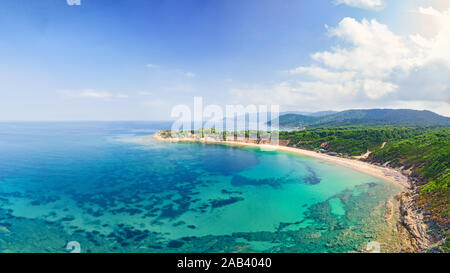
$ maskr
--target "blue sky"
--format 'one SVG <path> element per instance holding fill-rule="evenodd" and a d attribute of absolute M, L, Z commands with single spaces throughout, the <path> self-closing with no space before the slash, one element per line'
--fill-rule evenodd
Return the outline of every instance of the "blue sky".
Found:
<path fill-rule="evenodd" d="M 282 110 L 314 111 L 377 107 L 427 109 L 450 116 L 450 59 L 443 47 L 449 45 L 443 25 L 450 16 L 450 2 L 437 0 L 390 1 L 386 0 L 325 0 L 311 1 L 289 0 L 172 0 L 159 1 L 145 0 L 81 0 L 80 5 L 69 5 L 66 0 L 2 0 L 0 11 L 0 120 L 161 120 L 170 118 L 170 108 L 178 104 L 192 104 L 194 96 L 202 96 L 206 104 L 279 104 Z"/>

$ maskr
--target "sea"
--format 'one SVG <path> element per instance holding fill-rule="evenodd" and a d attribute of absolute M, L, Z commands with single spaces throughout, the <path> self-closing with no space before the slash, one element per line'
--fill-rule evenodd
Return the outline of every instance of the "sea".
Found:
<path fill-rule="evenodd" d="M 264 253 L 280 252 L 285 253 L 359 252 L 386 226 L 384 215 L 387 200 L 402 190 L 400 186 L 345 167 L 313 158 L 280 151 L 266 151 L 253 147 L 240 147 L 219 144 L 173 143 L 158 142 L 149 137 L 159 130 L 171 128 L 168 122 L 0 122 L 0 252 L 53 253 L 76 252 L 89 253 L 132 252 L 170 252 L 219 253 L 223 252 Z"/>

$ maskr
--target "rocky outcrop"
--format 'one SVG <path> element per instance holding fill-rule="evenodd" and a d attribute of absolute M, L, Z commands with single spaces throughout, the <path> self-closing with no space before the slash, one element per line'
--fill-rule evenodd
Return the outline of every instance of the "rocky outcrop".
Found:
<path fill-rule="evenodd" d="M 394 207 L 393 203 L 391 199 L 390 199 L 386 201 L 385 206 L 386 206 L 385 215 L 384 217 L 386 222 L 388 222 L 392 219 L 394 211 Z"/>
<path fill-rule="evenodd" d="M 414 204 L 414 191 L 410 190 L 402 193 L 396 196 L 397 199 L 400 204 L 400 222 L 408 231 L 417 244 L 422 250 L 427 249 L 431 246 L 431 239 L 427 232 L 428 226 L 425 224 L 423 215 L 418 211 Z"/>

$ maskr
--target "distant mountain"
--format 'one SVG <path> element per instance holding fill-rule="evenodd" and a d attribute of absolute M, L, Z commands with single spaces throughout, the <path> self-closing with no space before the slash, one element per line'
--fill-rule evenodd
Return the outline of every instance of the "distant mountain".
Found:
<path fill-rule="evenodd" d="M 318 117 L 322 117 L 333 114 L 338 113 L 337 111 L 329 111 L 311 112 L 289 111 L 285 112 L 281 112 L 277 115 L 281 116 L 285 116 L 287 120 L 289 116 L 292 116 L 292 122 L 300 121 L 300 119 L 304 122 L 309 124 L 310 123 L 317 120 Z M 257 121 L 263 117 L 263 115 L 267 115 L 265 118 L 270 120 L 272 113 L 270 112 L 265 112 L 261 113 L 257 113 L 253 114 L 246 113 L 245 115 L 241 115 L 237 118 L 242 118 L 243 116 L 248 123 L 250 119 L 251 120 Z M 224 119 L 223 117 L 223 123 L 226 124 L 228 120 L 229 121 L 233 122 L 235 118 L 234 117 L 230 118 L 225 117 Z M 267 123 L 270 124 L 270 121 Z M 302 118 L 299 117 L 302 116 Z"/>
<path fill-rule="evenodd" d="M 338 111 L 322 111 L 318 112 L 310 113 L 309 116 L 318 117 L 322 117 L 338 113 Z"/>
<path fill-rule="evenodd" d="M 321 117 L 316 117 L 303 115 L 295 114 L 287 114 L 279 117 L 279 126 L 284 127 L 304 127 L 319 121 Z"/>
<path fill-rule="evenodd" d="M 329 111 L 311 112 L 306 112 L 292 111 L 288 111 L 286 112 L 281 112 L 280 115 L 287 115 L 291 114 L 307 116 L 320 117 L 329 115 L 334 114 L 339 112 L 335 111 Z"/>
<path fill-rule="evenodd" d="M 369 110 L 350 110 L 319 116 L 310 116 L 290 114 L 280 116 L 280 127 L 321 127 L 338 126 L 361 125 L 369 125 L 373 126 L 380 125 L 411 126 L 450 126 L 450 118 L 448 117 L 441 116 L 430 111 L 422 111 L 402 109 L 403 110 L 383 109 L 373 109 Z"/>

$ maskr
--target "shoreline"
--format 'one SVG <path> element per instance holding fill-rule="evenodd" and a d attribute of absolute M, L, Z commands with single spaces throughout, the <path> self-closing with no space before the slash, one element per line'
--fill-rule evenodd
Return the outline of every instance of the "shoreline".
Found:
<path fill-rule="evenodd" d="M 170 142 L 177 142 L 213 144 L 219 144 L 241 146 L 259 148 L 268 151 L 282 151 L 304 156 L 307 156 L 333 163 L 353 169 L 373 176 L 396 184 L 401 186 L 406 190 L 411 188 L 411 183 L 409 178 L 399 170 L 387 167 L 378 166 L 373 164 L 353 159 L 332 156 L 325 154 L 318 153 L 314 151 L 278 145 L 278 146 L 266 144 L 260 144 L 228 140 L 224 141 L 212 139 L 201 139 L 183 138 L 179 139 L 175 138 L 165 138 L 160 135 L 159 131 L 151 137 L 157 141 Z"/>
<path fill-rule="evenodd" d="M 414 183 L 407 174 L 403 173 L 401 169 L 396 169 L 384 166 L 381 166 L 365 162 L 356 159 L 337 157 L 308 150 L 278 145 L 260 144 L 242 141 L 226 141 L 213 139 L 175 138 L 162 137 L 160 131 L 149 137 L 158 141 L 167 142 L 197 143 L 227 145 L 259 148 L 265 151 L 282 151 L 304 156 L 307 156 L 333 163 L 362 172 L 398 185 L 402 187 L 402 191 L 393 197 L 396 204 L 394 208 L 398 217 L 392 227 L 393 234 L 387 235 L 400 238 L 408 247 L 414 249 L 412 252 L 422 252 L 432 246 L 432 241 L 428 234 L 429 227 L 424 221 L 423 213 L 414 206 L 413 197 L 416 193 Z M 398 247 L 396 252 L 405 252 L 405 247 Z M 389 213 L 387 208 L 386 215 L 394 213 L 391 208 Z M 386 220 L 387 223 L 391 222 Z"/>

